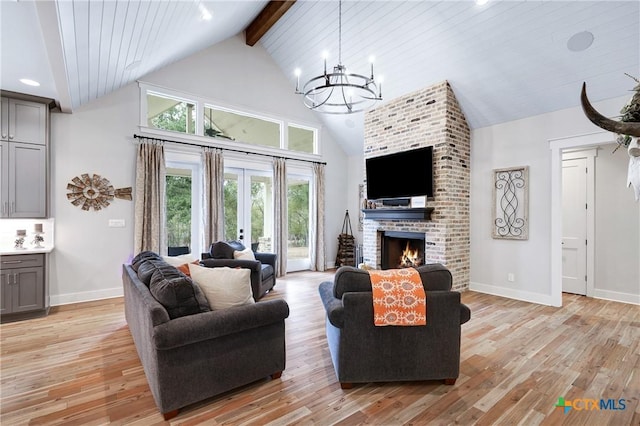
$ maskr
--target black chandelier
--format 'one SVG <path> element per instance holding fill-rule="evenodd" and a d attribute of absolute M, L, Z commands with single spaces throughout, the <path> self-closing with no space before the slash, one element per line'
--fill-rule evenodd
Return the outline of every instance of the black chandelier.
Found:
<path fill-rule="evenodd" d="M 378 101 L 382 100 L 382 79 L 378 78 L 378 85 L 374 79 L 373 60 L 371 56 L 371 73 L 369 77 L 360 74 L 348 73 L 346 66 L 342 64 L 341 56 L 342 30 L 341 20 L 342 14 L 341 0 L 339 6 L 339 47 L 338 64 L 333 67 L 333 72 L 327 73 L 326 54 L 324 58 L 324 70 L 323 74 L 312 78 L 305 83 L 301 90 L 299 85 L 300 69 L 295 69 L 296 81 L 295 93 L 303 95 L 304 103 L 309 109 L 328 114 L 348 114 L 362 111 L 372 106 Z"/>

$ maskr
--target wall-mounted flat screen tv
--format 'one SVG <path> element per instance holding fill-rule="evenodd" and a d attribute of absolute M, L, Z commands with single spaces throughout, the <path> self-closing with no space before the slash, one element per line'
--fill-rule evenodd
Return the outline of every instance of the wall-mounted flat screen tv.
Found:
<path fill-rule="evenodd" d="M 419 196 L 433 197 L 434 193 L 433 176 L 433 147 L 431 146 L 366 159 L 367 198 L 373 200 Z"/>

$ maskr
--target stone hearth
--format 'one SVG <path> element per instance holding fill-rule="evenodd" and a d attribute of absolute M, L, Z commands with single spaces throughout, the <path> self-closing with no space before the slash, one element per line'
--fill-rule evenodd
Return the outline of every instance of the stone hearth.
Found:
<path fill-rule="evenodd" d="M 469 285 L 469 200 L 470 178 L 470 131 L 450 85 L 446 82 L 403 96 L 365 113 L 365 152 L 364 159 L 427 146 L 434 146 L 434 175 L 435 197 L 428 200 L 427 207 L 435 208 L 430 219 L 390 219 L 382 218 L 372 219 L 365 217 L 363 225 L 363 256 L 366 265 L 381 268 L 382 237 L 380 231 L 415 232 L 424 234 L 425 245 L 424 250 L 426 263 L 442 263 L 451 271 L 455 290 L 467 289 Z"/>

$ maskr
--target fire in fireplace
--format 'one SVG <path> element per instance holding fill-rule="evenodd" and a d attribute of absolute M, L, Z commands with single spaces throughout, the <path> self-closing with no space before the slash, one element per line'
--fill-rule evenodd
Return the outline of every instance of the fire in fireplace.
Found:
<path fill-rule="evenodd" d="M 425 263 L 425 233 L 409 232 L 383 231 L 381 234 L 381 269 L 388 269 L 412 267 L 416 267 Z"/>

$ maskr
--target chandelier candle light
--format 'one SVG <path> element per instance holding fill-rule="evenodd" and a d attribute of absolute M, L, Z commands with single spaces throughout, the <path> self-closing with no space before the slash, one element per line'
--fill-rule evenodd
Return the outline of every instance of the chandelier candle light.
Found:
<path fill-rule="evenodd" d="M 339 1 L 339 46 L 338 64 L 333 67 L 333 72 L 327 73 L 327 53 L 323 54 L 324 62 L 324 74 L 312 78 L 300 89 L 300 78 L 301 72 L 299 68 L 295 70 L 296 80 L 296 86 L 295 93 L 303 95 L 304 103 L 309 109 L 328 114 L 348 114 L 362 111 L 372 106 L 378 101 L 382 100 L 382 78 L 378 77 L 378 85 L 374 80 L 373 57 L 370 57 L 371 67 L 370 77 L 358 74 L 348 73 L 346 66 L 342 64 L 341 50 L 342 38 L 342 1 Z"/>

